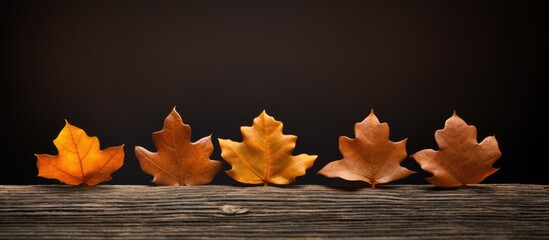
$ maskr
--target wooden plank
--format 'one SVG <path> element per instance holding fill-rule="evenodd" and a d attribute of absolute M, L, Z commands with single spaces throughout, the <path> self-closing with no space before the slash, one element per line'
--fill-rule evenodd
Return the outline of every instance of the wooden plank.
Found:
<path fill-rule="evenodd" d="M 88 188 L 53 185 L 21 186 L 0 186 L 0 239 L 51 238 L 57 239 L 78 238 L 143 239 L 160 238 L 255 238 L 349 238 L 464 239 L 492 239 L 496 238 L 549 239 L 549 186 L 538 185 L 505 184 L 489 185 L 485 184 L 450 190 L 440 190 L 427 185 L 386 185 L 374 190 L 368 188 L 346 189 L 325 186 L 297 185 L 278 187 L 246 187 L 209 185 L 192 187 L 179 187 L 102 185 Z M 225 214 L 218 208 L 226 204 L 237 205 L 249 209 L 248 213 L 231 215 Z"/>

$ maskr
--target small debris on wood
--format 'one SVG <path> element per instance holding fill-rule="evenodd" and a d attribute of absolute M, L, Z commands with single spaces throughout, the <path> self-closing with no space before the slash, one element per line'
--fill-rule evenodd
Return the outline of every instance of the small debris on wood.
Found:
<path fill-rule="evenodd" d="M 235 205 L 230 205 L 226 204 L 219 207 L 223 214 L 230 215 L 235 215 L 247 213 L 249 210 L 250 209 L 239 206 Z"/>

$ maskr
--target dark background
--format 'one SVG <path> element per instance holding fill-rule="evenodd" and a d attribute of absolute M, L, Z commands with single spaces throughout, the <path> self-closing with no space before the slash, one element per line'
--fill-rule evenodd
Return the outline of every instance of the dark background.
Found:
<path fill-rule="evenodd" d="M 101 140 L 101 148 L 125 144 L 125 165 L 113 175 L 112 184 L 150 184 L 151 177 L 142 172 L 132 149 L 138 144 L 154 151 L 150 133 L 161 129 L 164 119 L 174 106 L 193 130 L 193 141 L 213 133 L 215 150 L 211 158 L 221 160 L 217 138 L 242 139 L 238 127 L 251 125 L 252 121 L 263 109 L 285 124 L 284 133 L 299 136 L 294 153 L 319 154 L 316 164 L 304 176 L 297 179 L 296 184 L 347 184 L 342 180 L 326 178 L 315 174 L 327 163 L 341 158 L 338 148 L 338 137 L 342 135 L 354 137 L 353 125 L 366 117 L 372 107 L 381 121 L 389 123 L 393 142 L 408 138 L 407 151 L 411 154 L 425 148 L 439 149 L 434 140 L 434 131 L 442 128 L 454 110 L 467 122 L 477 126 L 480 140 L 495 133 L 503 155 L 494 166 L 502 168 L 484 181 L 488 183 L 549 183 L 543 165 L 547 160 L 543 133 L 545 124 L 542 120 L 541 81 L 547 80 L 544 64 L 547 40 L 541 37 L 544 30 L 542 1 L 245 1 L 6 1 L 2 5 L 2 131 L 0 184 L 56 183 L 58 181 L 38 178 L 34 153 L 58 154 L 52 142 L 63 127 L 65 119 Z M 402 165 L 419 172 L 396 183 L 426 183 L 423 178 L 428 177 L 410 157 Z M 213 183 L 239 185 L 224 173 L 219 173 Z"/>

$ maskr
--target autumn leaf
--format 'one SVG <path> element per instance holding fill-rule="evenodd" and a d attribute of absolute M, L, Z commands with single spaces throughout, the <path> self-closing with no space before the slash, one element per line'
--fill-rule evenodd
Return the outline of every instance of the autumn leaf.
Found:
<path fill-rule="evenodd" d="M 312 166 L 317 156 L 313 155 L 301 154 L 296 156 L 292 156 L 292 152 L 296 144 L 297 136 L 282 134 L 283 123 L 276 120 L 263 111 L 259 116 L 255 118 L 251 127 L 241 127 L 241 132 L 243 136 L 243 142 L 236 142 L 225 139 L 218 139 L 222 150 L 222 156 L 233 168 L 225 172 L 237 181 L 250 184 L 259 184 L 263 183 L 266 187 L 269 183 L 278 184 L 288 184 L 294 181 L 297 176 L 301 176 L 305 174 L 306 170 Z"/>
<path fill-rule="evenodd" d="M 407 156 L 406 147 L 406 139 L 398 142 L 393 142 L 389 140 L 389 127 L 387 123 L 380 123 L 373 110 L 362 122 L 355 124 L 355 132 L 356 138 L 352 139 L 341 135 L 339 142 L 339 148 L 342 155 L 343 159 L 331 162 L 319 171 L 319 174 L 332 178 L 337 177 L 352 181 L 364 181 L 369 183 L 374 190 L 377 184 L 386 183 L 406 177 L 415 172 L 400 166 L 400 162 L 404 160 Z"/>
<path fill-rule="evenodd" d="M 152 182 L 161 185 L 185 185 L 189 186 L 196 185 L 201 185 L 210 183 L 222 167 L 222 163 L 218 161 L 214 161 L 209 158 L 213 150 L 213 146 L 210 135 L 195 142 L 191 142 L 191 129 L 189 125 L 183 123 L 182 119 L 174 107 L 170 114 L 165 118 L 163 129 L 152 134 L 153 141 L 157 149 L 157 152 L 151 152 L 144 148 L 139 146 L 135 146 L 135 154 L 139 161 L 143 171 L 153 176 Z"/>
<path fill-rule="evenodd" d="M 446 121 L 444 129 L 435 131 L 435 139 L 440 149 L 437 151 L 430 149 L 421 150 L 411 156 L 420 164 L 422 169 L 434 175 L 434 176 L 426 179 L 431 183 L 439 187 L 456 187 L 479 183 L 487 177 L 498 170 L 492 167 L 493 164 L 501 155 L 495 136 L 487 137 L 479 144 L 477 141 L 477 131 L 475 126 L 469 125 L 455 113 Z"/>
<path fill-rule="evenodd" d="M 67 120 L 65 126 L 61 131 L 58 136 L 53 142 L 59 152 L 58 156 L 46 154 L 34 154 L 37 158 L 37 167 L 39 171 L 38 176 L 46 178 L 55 179 L 70 185 L 74 185 L 93 186 L 112 179 L 110 175 L 122 166 L 124 157 L 123 145 L 109 148 L 101 151 L 99 141 L 97 137 L 89 137 L 84 130 L 70 124 Z"/>

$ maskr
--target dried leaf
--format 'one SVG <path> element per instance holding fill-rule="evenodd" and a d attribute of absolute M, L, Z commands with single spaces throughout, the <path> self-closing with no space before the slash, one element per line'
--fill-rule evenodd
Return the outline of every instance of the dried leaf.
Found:
<path fill-rule="evenodd" d="M 439 151 L 429 149 L 421 150 L 411 156 L 420 164 L 422 169 L 434 175 L 434 176 L 426 179 L 431 183 L 440 187 L 456 187 L 479 183 L 487 177 L 498 170 L 492 167 L 493 164 L 501 155 L 495 136 L 487 137 L 479 144 L 477 141 L 477 131 L 475 126 L 469 125 L 455 113 L 446 121 L 444 129 L 435 131 L 435 139 L 440 149 Z"/>
<path fill-rule="evenodd" d="M 400 162 L 407 157 L 406 148 L 406 139 L 398 142 L 393 142 L 389 140 L 389 127 L 387 123 L 380 123 L 373 111 L 362 122 L 355 124 L 355 128 L 356 140 L 341 135 L 339 142 L 339 149 L 343 156 L 343 159 L 331 162 L 318 172 L 327 177 L 338 177 L 352 181 L 364 181 L 369 183 L 374 190 L 377 183 L 386 183 L 406 177 L 416 172 L 414 172 L 400 166 Z"/>
<path fill-rule="evenodd" d="M 97 137 L 89 137 L 83 130 L 66 122 L 65 126 L 53 142 L 59 152 L 58 156 L 43 154 L 34 154 L 37 158 L 37 167 L 39 171 L 38 176 L 46 178 L 56 179 L 64 183 L 71 185 L 93 186 L 112 179 L 110 175 L 122 166 L 124 157 L 123 145 L 109 148 L 101 151 L 99 141 Z"/>
<path fill-rule="evenodd" d="M 174 107 L 170 114 L 165 118 L 163 129 L 152 134 L 153 141 L 157 149 L 157 152 L 151 152 L 144 148 L 139 146 L 135 146 L 135 154 L 139 161 L 143 171 L 153 176 L 152 182 L 161 185 L 200 185 L 210 183 L 222 167 L 222 162 L 214 161 L 209 158 L 213 150 L 213 146 L 210 135 L 195 142 L 191 142 L 191 129 L 189 125 L 183 123 L 181 117 L 177 112 Z"/>
<path fill-rule="evenodd" d="M 297 156 L 291 156 L 298 136 L 290 135 L 282 135 L 283 123 L 275 120 L 264 111 L 253 121 L 253 126 L 249 127 L 241 127 L 241 131 L 243 136 L 243 142 L 236 142 L 224 139 L 218 139 L 222 150 L 222 157 L 233 167 L 226 173 L 237 181 L 250 184 L 259 184 L 263 183 L 266 187 L 269 183 L 278 184 L 288 184 L 294 181 L 297 176 L 301 176 L 305 174 L 306 170 L 312 166 L 317 156 L 313 155 L 301 154 Z"/>

